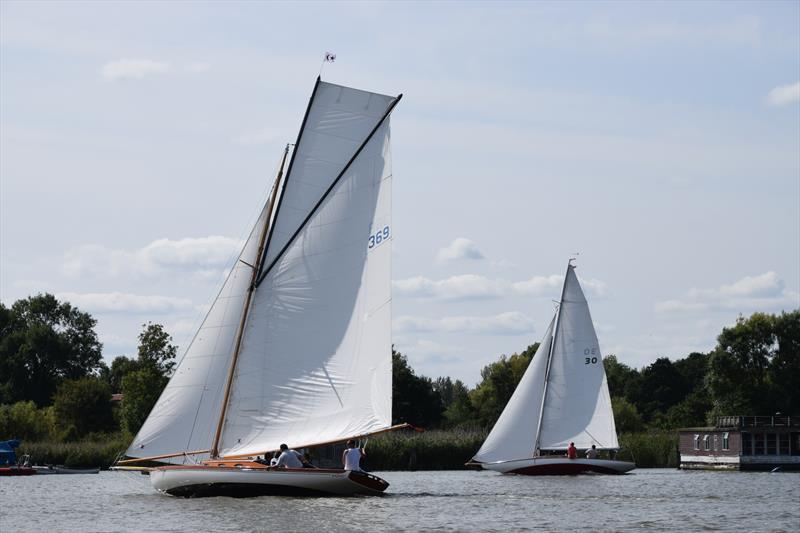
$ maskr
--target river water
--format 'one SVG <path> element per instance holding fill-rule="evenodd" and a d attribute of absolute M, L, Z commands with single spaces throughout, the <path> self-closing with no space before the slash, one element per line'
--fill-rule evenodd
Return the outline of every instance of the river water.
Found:
<path fill-rule="evenodd" d="M 503 475 L 493 472 L 376 472 L 391 483 L 386 496 L 342 498 L 284 497 L 182 499 L 158 494 L 151 488 L 148 477 L 129 472 L 102 472 L 97 475 L 61 475 L 0 478 L 0 532 L 78 532 L 155 531 L 182 532 L 215 531 L 373 531 L 396 530 L 522 531 L 527 530 L 562 531 L 704 530 L 713 531 L 800 531 L 800 474 L 782 473 L 692 472 L 662 469 L 643 469 L 624 476 L 585 476 L 531 477 Z"/>

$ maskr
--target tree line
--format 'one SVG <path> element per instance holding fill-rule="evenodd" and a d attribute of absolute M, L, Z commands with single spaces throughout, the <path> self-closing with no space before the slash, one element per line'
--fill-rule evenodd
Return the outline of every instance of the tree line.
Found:
<path fill-rule="evenodd" d="M 604 363 L 618 432 L 633 432 L 649 429 L 675 429 L 681 427 L 713 425 L 718 415 L 747 415 L 800 414 L 800 309 L 775 315 L 756 313 L 747 318 L 740 316 L 734 325 L 723 329 L 717 338 L 717 346 L 708 353 L 692 353 L 674 361 L 662 356 L 640 370 L 619 362 L 615 355 L 605 356 Z M 500 358 L 482 369 L 480 382 L 473 388 L 448 377 L 431 378 L 416 375 L 403 354 L 393 352 L 393 384 L 395 397 L 393 414 L 396 423 L 403 421 L 426 427 L 441 428 L 489 429 L 494 425 L 538 349 L 538 342 L 517 353 Z"/>
<path fill-rule="evenodd" d="M 95 332 L 96 319 L 47 293 L 17 301 L 9 308 L 0 303 L 0 439 L 14 437 L 36 440 L 71 441 L 90 438 L 101 439 L 111 434 L 131 438 L 142 425 L 175 368 L 177 348 L 162 325 L 153 323 L 142 324 L 136 356 L 116 356 L 108 366 L 102 358 L 102 346 Z M 673 361 L 663 356 L 640 370 L 621 363 L 614 354 L 603 358 L 619 433 L 652 429 L 668 429 L 709 424 L 719 415 L 800 414 L 800 310 L 775 315 L 756 313 L 747 318 L 740 317 L 734 326 L 722 329 L 715 348 L 708 353 L 693 353 Z M 457 429 L 485 431 L 493 426 L 537 351 L 538 342 L 511 356 L 504 355 L 481 370 L 481 381 L 472 387 L 449 377 L 429 378 L 416 373 L 404 355 L 393 349 L 393 416 L 395 423 L 406 422 L 429 429 Z M 112 393 L 123 393 L 122 402 L 112 402 Z"/>
<path fill-rule="evenodd" d="M 39 294 L 16 302 L 9 308 L 0 303 L 0 440 L 12 437 L 37 440 L 71 441 L 88 438 L 102 438 L 112 433 L 135 434 L 141 426 L 167 383 L 176 363 L 177 348 L 161 324 L 142 324 L 136 357 L 118 356 L 108 366 L 102 359 L 102 348 L 95 331 L 96 319 L 65 302 L 60 302 L 51 294 Z M 125 401 L 112 402 L 113 393 L 121 393 Z"/>

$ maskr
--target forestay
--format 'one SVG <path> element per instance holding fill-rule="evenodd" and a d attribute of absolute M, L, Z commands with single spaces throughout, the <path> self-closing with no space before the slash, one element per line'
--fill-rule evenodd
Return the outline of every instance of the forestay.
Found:
<path fill-rule="evenodd" d="M 587 303 L 574 271 L 574 267 L 570 265 L 567 270 L 562 299 L 559 309 L 543 411 L 539 446 L 540 450 L 564 450 L 573 441 L 578 448 L 587 448 L 594 444 L 600 449 L 617 449 L 618 445 L 612 408 L 601 353 Z"/>
<path fill-rule="evenodd" d="M 247 289 L 252 277 L 252 268 L 245 263 L 254 264 L 257 258 L 259 236 L 264 229 L 267 210 L 265 206 L 247 240 L 243 249 L 171 379 L 126 453 L 130 457 L 148 457 L 183 452 L 209 449 L 218 421 L 227 369 L 230 363 L 238 326 L 242 316 Z M 185 460 L 179 457 L 161 461 L 179 463 Z"/>
<path fill-rule="evenodd" d="M 278 213 L 266 258 L 264 275 L 255 292 L 248 315 L 220 445 L 220 456 L 255 454 L 275 449 L 283 442 L 295 447 L 342 439 L 383 429 L 391 424 L 391 390 L 390 239 L 391 177 L 389 116 L 369 138 L 370 133 L 390 109 L 392 98 L 319 82 L 316 89 Z M 347 162 L 367 139 L 366 145 L 293 241 L 288 240 Z M 288 243 L 284 254 L 276 255 Z"/>
<path fill-rule="evenodd" d="M 492 462 L 533 457 L 539 417 L 543 395 L 546 369 L 552 338 L 554 318 L 550 324 L 531 362 L 501 415 L 473 460 L 479 462 Z"/>

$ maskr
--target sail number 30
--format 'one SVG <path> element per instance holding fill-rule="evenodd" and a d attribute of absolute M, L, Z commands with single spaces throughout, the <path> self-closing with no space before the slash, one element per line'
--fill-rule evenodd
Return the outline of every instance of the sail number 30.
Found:
<path fill-rule="evenodd" d="M 385 226 L 382 230 L 380 230 L 374 234 L 370 235 L 369 238 L 368 248 L 371 249 L 377 246 L 389 238 L 390 232 L 389 226 Z"/>
<path fill-rule="evenodd" d="M 596 364 L 598 361 L 598 357 L 596 356 L 597 352 L 597 348 L 587 348 L 584 350 L 585 360 L 585 365 L 592 364 Z"/>

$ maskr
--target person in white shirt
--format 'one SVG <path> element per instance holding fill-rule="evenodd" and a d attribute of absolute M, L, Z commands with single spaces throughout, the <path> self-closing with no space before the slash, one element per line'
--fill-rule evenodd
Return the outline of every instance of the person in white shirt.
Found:
<path fill-rule="evenodd" d="M 297 451 L 289 449 L 286 444 L 281 444 L 280 447 L 281 453 L 274 468 L 303 468 L 303 464 L 300 458 L 300 455 Z"/>
<path fill-rule="evenodd" d="M 342 460 L 345 470 L 361 471 L 360 464 L 360 459 L 367 454 L 360 448 L 356 446 L 355 441 L 351 439 L 347 441 L 347 449 L 343 451 Z"/>
<path fill-rule="evenodd" d="M 587 459 L 597 459 L 598 455 L 596 448 L 597 447 L 593 444 L 590 449 L 587 450 L 585 455 Z"/>

